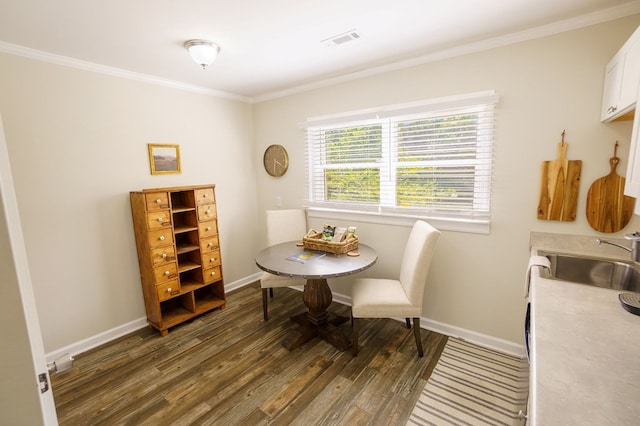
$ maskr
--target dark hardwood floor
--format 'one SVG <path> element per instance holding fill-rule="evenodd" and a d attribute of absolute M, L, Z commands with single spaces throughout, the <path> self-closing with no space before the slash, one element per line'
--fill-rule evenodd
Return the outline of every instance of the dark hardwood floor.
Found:
<path fill-rule="evenodd" d="M 69 371 L 52 375 L 52 386 L 60 425 L 287 425 L 404 425 L 446 343 L 447 337 L 427 330 L 421 330 L 425 357 L 418 358 L 413 333 L 401 322 L 388 319 L 361 320 L 360 354 L 355 359 L 349 350 L 342 352 L 318 338 L 290 352 L 280 344 L 286 333 L 297 326 L 288 317 L 305 310 L 299 291 L 287 288 L 275 289 L 275 298 L 270 300 L 271 319 L 266 323 L 262 319 L 261 291 L 257 283 L 227 294 L 227 308 L 211 312 L 170 330 L 165 338 L 152 328 L 145 328 L 75 357 L 74 367 Z M 349 307 L 334 302 L 329 311 L 349 316 Z M 339 327 L 349 336 L 352 329 L 348 321 Z"/>

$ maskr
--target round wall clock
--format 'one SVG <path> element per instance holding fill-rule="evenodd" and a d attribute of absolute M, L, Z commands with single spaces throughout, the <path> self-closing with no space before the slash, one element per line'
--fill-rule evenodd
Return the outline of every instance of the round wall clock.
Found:
<path fill-rule="evenodd" d="M 265 151 L 263 158 L 263 163 L 266 171 L 270 176 L 279 177 L 285 174 L 288 168 L 289 163 L 288 154 L 285 148 L 281 145 L 270 145 Z"/>

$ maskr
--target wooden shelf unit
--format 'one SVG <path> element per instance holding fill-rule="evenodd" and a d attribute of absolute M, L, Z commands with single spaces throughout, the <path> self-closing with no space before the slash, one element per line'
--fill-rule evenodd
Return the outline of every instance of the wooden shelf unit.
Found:
<path fill-rule="evenodd" d="M 215 185 L 188 186 L 147 189 L 129 192 L 145 307 L 148 323 L 164 336 L 168 333 L 168 329 L 201 314 L 217 308 L 224 308 L 226 304 L 220 252 L 215 194 Z"/>

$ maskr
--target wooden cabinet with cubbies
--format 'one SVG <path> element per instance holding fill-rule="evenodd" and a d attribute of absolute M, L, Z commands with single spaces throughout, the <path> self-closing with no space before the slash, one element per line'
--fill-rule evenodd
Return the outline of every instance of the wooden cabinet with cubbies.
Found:
<path fill-rule="evenodd" d="M 219 241 L 214 185 L 192 186 L 148 189 L 130 192 L 130 199 L 145 307 L 149 324 L 166 336 L 170 328 L 205 312 L 226 306 Z"/>

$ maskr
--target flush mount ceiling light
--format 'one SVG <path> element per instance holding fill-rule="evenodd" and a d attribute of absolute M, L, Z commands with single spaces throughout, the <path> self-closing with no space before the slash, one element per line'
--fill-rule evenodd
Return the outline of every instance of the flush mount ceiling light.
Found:
<path fill-rule="evenodd" d="M 184 45 L 188 51 L 193 60 L 205 69 L 209 65 L 215 60 L 220 50 L 220 47 L 214 43 L 206 40 L 197 39 L 186 41 Z"/>

